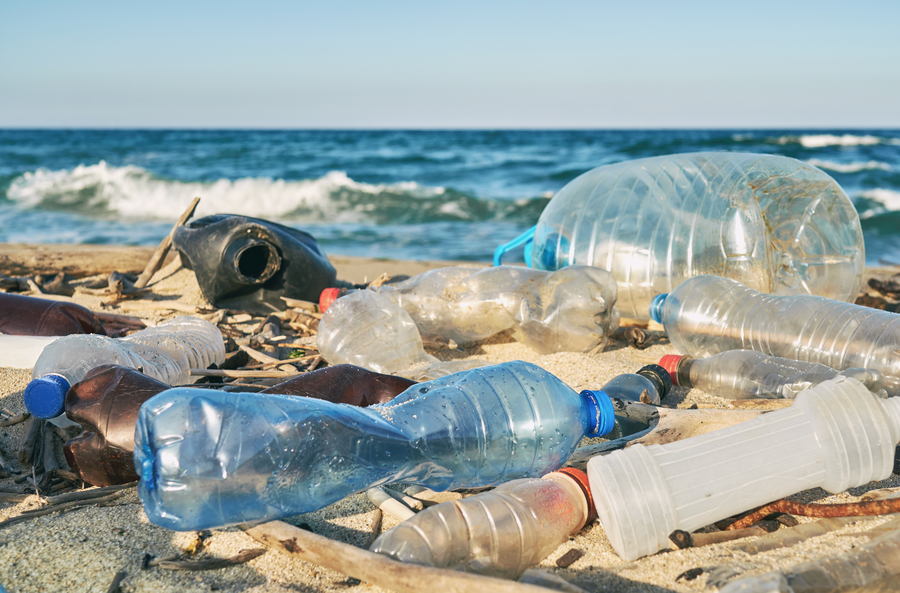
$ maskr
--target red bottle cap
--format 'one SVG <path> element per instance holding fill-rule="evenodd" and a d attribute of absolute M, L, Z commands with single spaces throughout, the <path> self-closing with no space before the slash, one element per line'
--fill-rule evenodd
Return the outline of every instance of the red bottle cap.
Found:
<path fill-rule="evenodd" d="M 555 472 L 564 474 L 574 480 L 584 493 L 588 504 L 588 514 L 587 521 L 589 522 L 597 516 L 596 510 L 592 496 L 588 477 L 585 472 L 575 468 L 569 467 L 564 467 Z"/>
<path fill-rule="evenodd" d="M 673 385 L 678 385 L 677 380 L 677 375 L 676 370 L 680 361 L 683 357 L 683 355 L 666 355 L 661 357 L 658 364 L 664 368 L 668 372 L 671 377 Z"/>
<path fill-rule="evenodd" d="M 319 306 L 320 312 L 324 313 L 330 306 L 340 295 L 340 288 L 334 287 L 325 289 L 320 293 Z"/>

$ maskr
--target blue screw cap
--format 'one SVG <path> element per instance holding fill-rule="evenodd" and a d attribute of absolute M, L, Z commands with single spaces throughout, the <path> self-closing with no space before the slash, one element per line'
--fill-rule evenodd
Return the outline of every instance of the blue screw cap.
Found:
<path fill-rule="evenodd" d="M 44 419 L 55 418 L 64 412 L 65 397 L 71 385 L 62 375 L 50 374 L 32 380 L 26 387 L 23 395 L 25 407 L 34 417 Z"/>
<path fill-rule="evenodd" d="M 611 399 L 604 391 L 583 390 L 580 394 L 586 401 L 589 409 L 590 417 L 590 426 L 586 436 L 595 437 L 603 436 L 612 431 L 615 426 L 615 421 L 614 410 Z"/>
<path fill-rule="evenodd" d="M 651 302 L 649 312 L 652 320 L 658 323 L 663 323 L 662 318 L 663 307 L 668 296 L 668 293 L 664 293 L 655 296 Z"/>

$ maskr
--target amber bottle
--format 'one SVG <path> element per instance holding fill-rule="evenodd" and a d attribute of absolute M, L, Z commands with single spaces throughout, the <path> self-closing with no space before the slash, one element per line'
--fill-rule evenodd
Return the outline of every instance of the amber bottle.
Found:
<path fill-rule="evenodd" d="M 65 403 L 66 414 L 69 419 L 82 425 L 85 432 L 65 444 L 64 451 L 70 468 L 86 482 L 98 486 L 126 483 L 139 479 L 133 467 L 134 433 L 139 410 L 142 403 L 170 387 L 133 369 L 115 365 L 105 365 L 94 369 L 68 391 Z M 267 389 L 263 393 L 311 397 L 337 403 L 343 403 L 362 407 L 389 401 L 415 383 L 409 379 L 376 373 L 357 366 L 343 364 L 325 368 L 301 375 Z"/>
<path fill-rule="evenodd" d="M 7 293 L 0 293 L 0 333 L 12 335 L 51 336 L 59 336 L 89 333 L 106 334 L 100 322 L 90 310 L 76 303 L 49 300 Z"/>

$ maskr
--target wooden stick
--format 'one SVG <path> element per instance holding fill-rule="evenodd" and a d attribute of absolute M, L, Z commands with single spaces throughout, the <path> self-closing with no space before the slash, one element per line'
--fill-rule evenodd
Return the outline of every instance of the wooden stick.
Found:
<path fill-rule="evenodd" d="M 172 310 L 195 314 L 197 313 L 197 307 L 189 304 L 172 301 L 129 301 L 118 301 L 107 304 L 134 310 Z"/>
<path fill-rule="evenodd" d="M 12 517 L 4 521 L 0 522 L 0 529 L 41 516 L 72 509 L 79 508 L 86 506 L 110 501 L 122 495 L 122 493 L 117 493 L 106 497 L 92 500 L 75 502 L 65 505 L 45 507 L 32 511 L 24 512 L 18 516 Z"/>
<path fill-rule="evenodd" d="M 252 358 L 263 364 L 276 364 L 289 363 L 289 361 L 281 361 L 281 360 L 270 356 L 264 353 L 258 351 L 245 345 L 240 345 L 239 349 L 247 353 Z"/>
<path fill-rule="evenodd" d="M 139 328 L 144 328 L 148 326 L 144 320 L 137 317 L 103 312 L 93 312 L 96 318 L 105 323 L 114 323 Z"/>
<path fill-rule="evenodd" d="M 728 526 L 726 530 L 733 530 L 745 528 L 754 524 L 769 515 L 778 512 L 789 513 L 794 515 L 816 517 L 837 517 L 881 515 L 900 512 L 900 499 L 886 499 L 855 503 L 831 504 L 809 504 L 782 499 L 762 507 Z"/>
<path fill-rule="evenodd" d="M 281 299 L 285 302 L 287 306 L 294 308 L 301 309 L 308 312 L 318 313 L 318 305 L 311 302 L 282 296 Z"/>
<path fill-rule="evenodd" d="M 180 253 L 176 253 L 175 257 L 172 262 L 171 262 L 161 269 L 159 270 L 151 277 L 151 282 L 155 277 L 159 276 L 160 280 L 167 278 L 182 268 L 183 264 Z"/>
<path fill-rule="evenodd" d="M 26 420 L 30 417 L 30 413 L 25 412 L 7 419 L 0 422 L 0 427 L 5 427 L 17 424 Z"/>
<path fill-rule="evenodd" d="M 287 373 L 279 371 L 267 371 L 261 370 L 257 371 L 251 370 L 244 371 L 238 370 L 204 369 L 191 369 L 190 374 L 194 376 L 229 377 L 240 378 L 285 378 L 297 375 L 298 373 Z"/>
<path fill-rule="evenodd" d="M 421 593 L 424 586 L 442 593 L 482 593 L 487 590 L 496 593 L 548 593 L 548 589 L 519 583 L 508 580 L 451 570 L 401 563 L 384 556 L 318 535 L 280 521 L 274 521 L 251 527 L 243 527 L 246 533 L 264 544 L 283 550 L 295 557 L 344 574 L 383 588 L 403 593 Z"/>
<path fill-rule="evenodd" d="M 195 197 L 188 208 L 184 211 L 170 232 L 159 245 L 151 257 L 142 273 L 138 278 L 134 285 L 136 289 L 144 288 L 148 283 L 154 274 L 161 266 L 172 244 L 172 238 L 176 229 L 184 224 L 192 217 L 201 198 Z"/>
<path fill-rule="evenodd" d="M 48 505 L 57 505 L 74 501 L 87 500 L 104 497 L 109 494 L 136 486 L 139 482 L 132 482 L 127 484 L 115 485 L 78 491 L 46 498 Z"/>
<path fill-rule="evenodd" d="M 160 560 L 156 564 L 160 569 L 193 571 L 212 570 L 224 568 L 244 563 L 256 558 L 267 551 L 262 548 L 251 549 L 243 550 L 236 555 L 228 558 L 217 558 L 195 561 Z"/>
<path fill-rule="evenodd" d="M 24 494 L 16 494 L 12 493 L 0 492 L 0 502 L 7 503 L 19 503 L 23 501 L 31 495 Z"/>

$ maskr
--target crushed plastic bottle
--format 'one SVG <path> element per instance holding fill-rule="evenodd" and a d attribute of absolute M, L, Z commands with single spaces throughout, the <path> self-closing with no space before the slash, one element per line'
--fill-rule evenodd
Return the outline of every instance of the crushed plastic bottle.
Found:
<path fill-rule="evenodd" d="M 589 266 L 572 266 L 553 272 L 510 266 L 489 268 L 447 267 L 424 272 L 399 283 L 382 285 L 374 290 L 400 306 L 408 313 L 422 335 L 437 335 L 465 345 L 508 330 L 514 339 L 543 354 L 564 351 L 582 352 L 605 347 L 610 333 L 618 327 L 619 315 L 615 307 L 617 286 L 614 278 L 604 270 Z M 340 289 L 327 289 L 319 300 L 327 308 Z"/>
<path fill-rule="evenodd" d="M 106 364 L 116 364 L 141 370 L 145 374 L 166 384 L 185 384 L 190 382 L 190 368 L 207 368 L 212 364 L 220 364 L 224 361 L 225 351 L 223 337 L 216 326 L 202 319 L 183 316 L 118 339 L 94 335 L 71 335 L 56 340 L 44 348 L 32 371 L 32 380 L 24 391 L 24 403 L 29 412 L 37 418 L 54 418 L 63 414 L 66 394 L 71 385 L 81 380 L 91 369 Z"/>
<path fill-rule="evenodd" d="M 399 561 L 427 566 L 455 569 L 503 578 L 516 579 L 528 568 L 540 562 L 594 517 L 587 475 L 573 467 L 546 474 L 542 479 L 520 479 L 505 483 L 493 490 L 458 500 L 446 502 L 424 510 L 378 537 L 369 550 Z"/>
<path fill-rule="evenodd" d="M 653 319 L 663 324 L 670 341 L 679 351 L 699 359 L 729 350 L 748 349 L 779 357 L 820 364 L 839 371 L 855 367 L 879 371 L 884 375 L 884 387 L 890 396 L 900 394 L 900 314 L 810 295 L 775 296 L 761 293 L 730 279 L 713 276 L 697 276 L 683 283 L 671 293 L 658 295 L 651 306 Z"/>
<path fill-rule="evenodd" d="M 835 493 L 891 475 L 895 446 L 900 440 L 900 398 L 880 399 L 869 392 L 858 380 L 841 376 L 801 392 L 791 407 L 774 411 L 736 425 L 665 445 L 636 446 L 592 458 L 586 466 L 599 519 L 615 551 L 625 560 L 633 560 L 668 546 L 668 536 L 676 529 L 691 531 L 771 501 L 818 486 Z"/>
<path fill-rule="evenodd" d="M 617 307 L 623 316 L 646 320 L 649 303 L 656 294 L 673 291 L 682 281 L 700 274 L 726 276 L 762 292 L 782 295 L 811 294 L 849 302 L 856 298 L 864 268 L 864 244 L 859 218 L 854 206 L 840 186 L 824 172 L 804 162 L 782 156 L 728 152 L 705 152 L 661 156 L 602 166 L 582 174 L 560 190 L 546 207 L 535 227 L 527 261 L 536 269 L 555 270 L 571 264 L 593 265 L 610 271 L 619 283 Z M 499 247 L 495 263 L 506 247 Z"/>
<path fill-rule="evenodd" d="M 156 394 L 169 390 L 169 386 L 136 370 L 118 365 L 103 365 L 92 370 L 68 391 L 65 401 L 65 412 L 68 419 L 82 426 L 85 432 L 65 443 L 64 452 L 70 468 L 87 483 L 97 486 L 126 483 L 138 480 L 133 458 L 135 428 L 140 406 Z M 415 383 L 403 378 L 379 374 L 351 365 L 337 365 L 303 374 L 262 391 L 264 393 L 311 397 L 328 401 L 358 406 L 386 403 Z"/>
<path fill-rule="evenodd" d="M 60 336 L 91 333 L 105 335 L 104 327 L 93 313 L 85 307 L 69 302 L 57 301 L 7 293 L 0 293 L 0 334 L 36 336 Z"/>
<path fill-rule="evenodd" d="M 665 355 L 658 363 L 668 371 L 675 385 L 690 388 L 697 388 L 717 396 L 730 399 L 746 399 L 750 398 L 769 399 L 794 399 L 799 392 L 840 375 L 850 376 L 860 381 L 872 392 L 880 397 L 887 397 L 882 373 L 873 369 L 849 368 L 839 372 L 824 365 L 773 356 L 750 350 L 730 350 L 710 357 L 697 359 L 681 355 Z"/>
<path fill-rule="evenodd" d="M 149 520 L 158 525 L 175 530 L 196 530 L 258 520 L 268 520 L 318 510 L 350 494 L 398 480 L 438 490 L 494 485 L 517 478 L 540 476 L 560 468 L 585 434 L 601 436 L 613 428 L 613 406 L 608 398 L 587 390 L 577 393 L 553 375 L 532 364 L 516 361 L 460 373 L 411 387 L 389 403 L 360 408 L 305 398 L 178 388 L 157 395 L 141 406 L 135 436 L 135 467 L 141 477 L 139 493 Z"/>

